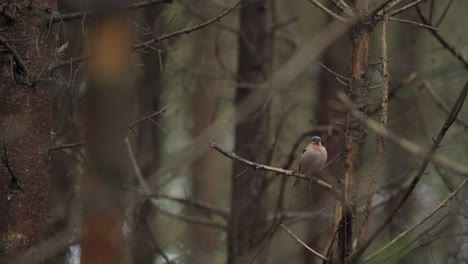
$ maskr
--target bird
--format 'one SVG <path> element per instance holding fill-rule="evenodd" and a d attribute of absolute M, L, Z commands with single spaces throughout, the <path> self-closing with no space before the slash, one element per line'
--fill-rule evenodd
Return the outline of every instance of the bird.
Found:
<path fill-rule="evenodd" d="M 318 171 L 323 168 L 327 160 L 327 152 L 326 148 L 322 145 L 320 136 L 314 136 L 302 152 L 301 158 L 299 164 L 299 172 L 303 173 L 308 176 L 312 178 L 312 175 Z M 295 178 L 294 183 L 293 181 L 292 186 L 297 186 L 299 182 L 299 178 Z"/>

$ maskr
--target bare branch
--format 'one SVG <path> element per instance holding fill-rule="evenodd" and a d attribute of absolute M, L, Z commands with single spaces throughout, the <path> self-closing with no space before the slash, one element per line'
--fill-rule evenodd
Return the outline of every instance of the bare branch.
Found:
<path fill-rule="evenodd" d="M 407 200 L 422 177 L 428 165 L 431 160 L 439 165 L 458 173 L 462 174 L 464 176 L 468 176 L 468 168 L 455 162 L 437 155 L 435 153 L 446 133 L 454 122 L 464 103 L 468 92 L 468 80 L 462 89 L 447 118 L 433 144 L 430 150 L 427 152 L 420 147 L 406 139 L 400 137 L 379 126 L 376 122 L 364 117 L 359 111 L 355 110 L 348 98 L 343 93 L 339 94 L 339 97 L 347 106 L 352 108 L 352 114 L 363 123 L 380 135 L 385 137 L 415 154 L 424 157 L 422 164 L 418 172 L 412 180 L 410 185 L 400 200 L 385 220 L 361 247 L 356 250 L 352 257 L 353 260 L 358 259 L 365 251 L 375 239 L 375 238 L 381 234 L 392 221 L 394 217 L 399 211 L 401 207 Z"/>
<path fill-rule="evenodd" d="M 166 112 L 167 108 L 167 106 L 166 106 L 155 112 L 145 115 L 139 119 L 130 124 L 124 129 L 120 132 L 125 132 L 132 129 L 136 126 L 147 120 L 151 120 L 156 117 Z M 88 145 L 92 143 L 92 140 L 83 140 L 85 141 L 70 143 L 64 144 L 57 146 L 56 146 L 49 148 L 49 152 L 65 149 L 67 149 L 81 147 Z"/>
<path fill-rule="evenodd" d="M 421 86 L 421 87 L 426 89 L 437 105 L 438 106 L 448 114 L 450 112 L 450 108 L 449 107 L 435 92 L 432 88 L 429 82 L 426 81 L 425 80 Z M 458 116 L 457 116 L 456 120 L 458 124 L 464 127 L 464 128 L 468 128 L 468 122 L 465 121 Z"/>
<path fill-rule="evenodd" d="M 468 181 L 468 177 L 466 179 L 462 181 L 460 185 L 438 205 L 433 209 L 425 216 L 413 225 L 403 232 L 401 233 L 391 241 L 384 246 L 379 249 L 374 253 L 364 259 L 364 261 L 367 261 L 375 257 L 384 251 L 392 245 L 394 244 L 409 233 L 410 232 L 419 226 L 424 223 L 431 217 L 439 210 L 445 206 L 449 201 L 453 199 L 458 192 L 463 188 Z"/>
<path fill-rule="evenodd" d="M 389 17 L 391 18 L 387 18 L 391 21 L 394 21 L 404 23 L 410 24 L 421 27 L 432 30 L 439 31 L 439 29 L 435 27 L 420 23 L 409 20 L 404 19 L 400 19 Z"/>
<path fill-rule="evenodd" d="M 416 6 L 422 2 L 427 1 L 425 0 L 418 0 L 409 4 L 391 12 L 390 11 L 390 16 L 395 16 L 415 6 Z"/>
<path fill-rule="evenodd" d="M 241 162 L 254 169 L 258 169 L 262 170 L 269 171 L 288 176 L 293 177 L 309 180 L 314 183 L 325 189 L 333 194 L 338 198 L 340 194 L 329 184 L 315 177 L 310 177 L 307 175 L 290 170 L 283 169 L 275 167 L 264 165 L 250 161 L 236 155 L 235 153 L 226 151 L 211 141 L 209 146 L 222 154 L 227 157 L 237 161 Z"/>
<path fill-rule="evenodd" d="M 75 13 L 62 14 L 58 14 L 54 15 L 51 19 L 52 23 L 62 22 L 65 21 L 79 19 L 89 14 L 89 12 L 73 12 Z M 146 0 L 148 1 L 143 1 L 131 4 L 125 9 L 130 10 L 132 10 L 141 8 L 154 5 L 164 4 L 168 4 L 172 3 L 172 0 Z"/>
<path fill-rule="evenodd" d="M 161 41 L 178 36 L 191 33 L 191 32 L 199 30 L 219 20 L 231 12 L 240 5 L 240 1 L 232 7 L 222 12 L 215 17 L 211 19 L 197 25 L 181 30 L 166 34 L 149 40 L 141 43 L 132 45 L 132 46 L 128 48 L 134 51 L 137 51 L 150 46 Z M 65 66 L 89 60 L 91 57 L 90 55 L 86 55 L 81 57 L 76 58 L 72 58 L 69 60 L 55 65 L 49 68 L 48 73 L 51 74 L 56 70 Z"/>
<path fill-rule="evenodd" d="M 427 29 L 432 33 L 432 34 L 443 46 L 446 49 L 462 63 L 467 71 L 468 69 L 468 60 L 464 58 L 462 54 L 458 49 L 451 45 L 441 36 L 439 32 L 430 28 Z M 428 20 L 423 14 L 419 7 L 416 7 L 417 12 L 422 22 L 427 25 L 432 27 L 431 23 Z"/>
<path fill-rule="evenodd" d="M 0 36 L 0 43 L 3 45 L 12 53 L 13 57 L 17 63 L 19 68 L 24 71 L 25 75 L 27 76 L 29 75 L 29 71 L 21 57 L 15 48 L 2 36 Z"/>
<path fill-rule="evenodd" d="M 342 17 L 338 15 L 326 7 L 317 0 L 307 0 L 311 3 L 323 11 L 328 15 L 331 16 L 331 17 L 343 22 L 348 22 L 349 20 Z"/>
<path fill-rule="evenodd" d="M 328 258 L 327 258 L 319 253 L 313 249 L 311 248 L 299 238 L 289 229 L 284 225 L 282 223 L 280 226 L 299 243 L 307 249 L 307 250 L 321 259 L 327 262 L 328 262 Z"/>

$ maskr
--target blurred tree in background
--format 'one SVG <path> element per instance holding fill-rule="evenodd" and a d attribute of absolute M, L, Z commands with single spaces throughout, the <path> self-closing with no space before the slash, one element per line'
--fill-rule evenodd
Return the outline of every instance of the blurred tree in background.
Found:
<path fill-rule="evenodd" d="M 467 206 L 468 111 L 463 106 L 468 90 L 468 36 L 465 31 L 467 2 L 458 0 L 238 0 L 150 0 L 48 1 L 0 1 L 0 263 L 410 263 L 468 263 Z M 315 175 L 304 175 L 297 169 L 301 152 L 312 136 L 320 136 L 328 152 L 328 164 Z M 290 187 L 293 178 L 302 178 L 299 187 Z"/>

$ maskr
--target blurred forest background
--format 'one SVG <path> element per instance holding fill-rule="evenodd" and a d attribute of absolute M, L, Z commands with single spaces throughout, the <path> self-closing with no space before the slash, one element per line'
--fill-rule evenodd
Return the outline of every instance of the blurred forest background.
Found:
<path fill-rule="evenodd" d="M 466 182 L 468 178 L 468 109 L 462 108 L 468 89 L 468 60 L 467 1 L 461 0 L 173 0 L 97 1 L 47 0 L 27 1 L 1 0 L 0 5 L 0 263 L 437 263 L 468 263 L 468 211 Z M 301 152 L 312 136 L 320 136 L 328 152 L 328 165 L 310 180 L 297 170 Z M 295 177 L 303 178 L 299 187 L 290 186 Z"/>

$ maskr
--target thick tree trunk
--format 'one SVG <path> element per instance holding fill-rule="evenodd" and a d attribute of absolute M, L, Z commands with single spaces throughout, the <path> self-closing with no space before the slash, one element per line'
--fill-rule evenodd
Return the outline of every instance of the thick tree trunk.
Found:
<path fill-rule="evenodd" d="M 260 198 L 264 185 L 265 178 L 261 175 L 254 175 L 262 172 L 247 170 L 242 164 L 234 163 L 232 180 L 231 215 L 228 236 L 229 263 L 245 263 L 247 255 L 261 243 L 263 237 L 261 233 L 262 209 L 260 205 Z M 271 76 L 273 60 L 273 37 L 274 5 L 272 0 L 243 0 L 240 18 L 240 25 L 238 74 L 240 83 L 247 83 L 260 84 L 268 80 Z M 267 142 L 269 137 L 269 107 L 265 105 L 245 120 L 240 120 L 235 129 L 235 152 L 244 158 L 262 163 L 265 162 Z M 238 84 L 235 101 L 237 105 L 251 93 L 251 89 Z"/>
<path fill-rule="evenodd" d="M 19 7 L 21 12 L 11 12 L 13 22 L 7 23 L 5 17 L 0 18 L 4 23 L 2 27 L 0 45 L 1 49 L 0 60 L 1 71 L 0 76 L 0 143 L 1 151 L 0 180 L 0 236 L 1 250 L 9 254 L 18 254 L 43 239 L 46 216 L 46 210 L 48 187 L 47 169 L 48 171 L 47 152 L 50 142 L 51 111 L 48 82 L 44 80 L 44 76 L 35 83 L 41 71 L 52 63 L 55 54 L 54 45 L 48 41 L 54 34 L 48 30 L 48 15 L 46 11 L 55 9 L 55 0 L 39 0 L 37 1 L 5 4 L 4 10 L 12 10 Z M 34 86 L 25 85 L 25 82 Z"/>

